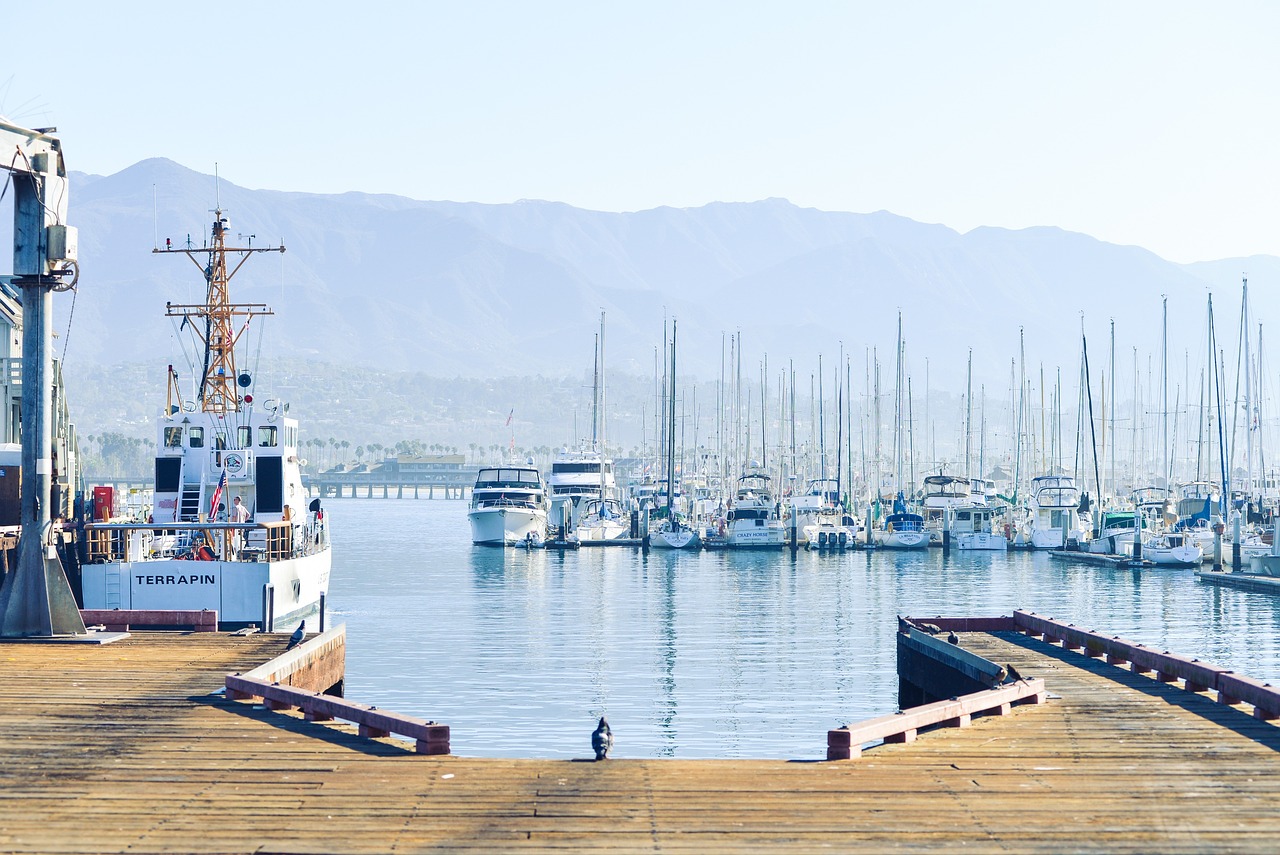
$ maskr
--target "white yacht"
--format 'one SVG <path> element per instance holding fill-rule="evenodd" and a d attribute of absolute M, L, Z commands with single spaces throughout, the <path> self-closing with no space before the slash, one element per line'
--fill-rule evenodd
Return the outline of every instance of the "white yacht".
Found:
<path fill-rule="evenodd" d="M 546 537 L 548 505 L 545 488 L 539 473 L 530 460 L 526 466 L 514 465 L 479 469 L 473 490 L 468 517 L 471 528 L 473 544 L 541 546 Z"/>
<path fill-rule="evenodd" d="M 1008 539 L 1004 533 L 995 530 L 993 523 L 995 509 L 986 505 L 985 501 L 981 504 L 968 504 L 952 509 L 950 533 L 952 545 L 959 550 L 970 551 L 1006 551 L 1008 547 Z"/>
<path fill-rule="evenodd" d="M 184 400 L 179 375 L 170 365 L 166 406 L 158 421 L 153 506 L 149 517 L 103 519 L 105 507 L 85 526 L 87 561 L 82 570 L 84 606 L 91 609 L 216 610 L 221 625 L 244 625 L 296 620 L 318 609 L 321 594 L 327 590 L 331 565 L 328 518 L 318 498 L 309 502 L 301 482 L 298 421 L 289 415 L 289 404 L 274 399 L 258 400 L 254 376 L 237 361 L 236 344 L 251 318 L 272 314 L 263 303 L 232 304 L 227 284 L 251 253 L 283 252 L 283 247 L 242 248 L 226 246 L 229 222 L 218 209 L 207 246 L 158 248 L 152 252 L 188 255 L 204 273 L 207 290 L 204 303 L 166 306 L 168 317 L 183 319 L 178 332 L 190 335 L 197 354 L 203 353 L 193 399 Z M 238 259 L 229 271 L 228 255 Z"/>
<path fill-rule="evenodd" d="M 971 502 L 971 483 L 968 478 L 941 474 L 925 476 L 922 509 L 925 530 L 929 532 L 931 542 L 940 543 L 946 516 L 949 509 L 954 509 Z"/>
<path fill-rule="evenodd" d="M 779 517 L 770 489 L 770 476 L 760 473 L 750 473 L 740 477 L 734 503 L 727 516 L 726 523 L 726 545 L 730 548 L 781 548 L 785 543 L 785 530 Z"/>
<path fill-rule="evenodd" d="M 788 520 L 784 526 L 788 529 L 795 526 L 798 544 L 812 550 L 843 549 L 856 546 L 857 528 L 855 520 L 840 507 L 839 482 L 835 479 L 814 479 L 809 482 L 804 494 L 790 497 L 787 501 Z"/>
<path fill-rule="evenodd" d="M 1033 478 L 1030 491 L 1030 543 L 1034 549 L 1061 549 L 1065 546 L 1064 529 L 1067 535 L 1066 540 L 1080 540 L 1082 535 L 1078 511 L 1081 496 L 1072 477 L 1067 475 L 1047 475 Z"/>
<path fill-rule="evenodd" d="M 584 513 L 584 501 L 594 499 L 615 499 L 616 487 L 612 461 L 605 458 L 599 451 L 586 447 L 576 450 L 562 449 L 552 463 L 546 482 L 550 505 L 549 520 L 553 527 L 565 525 L 571 530 L 576 528 Z"/>

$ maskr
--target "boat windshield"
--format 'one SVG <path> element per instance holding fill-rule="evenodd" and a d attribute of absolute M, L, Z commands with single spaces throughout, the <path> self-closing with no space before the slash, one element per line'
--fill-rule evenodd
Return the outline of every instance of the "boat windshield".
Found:
<path fill-rule="evenodd" d="M 520 468 L 484 468 L 478 471 L 475 489 L 489 489 L 515 487 L 521 487 L 535 489 L 541 489 L 541 480 L 537 470 Z"/>

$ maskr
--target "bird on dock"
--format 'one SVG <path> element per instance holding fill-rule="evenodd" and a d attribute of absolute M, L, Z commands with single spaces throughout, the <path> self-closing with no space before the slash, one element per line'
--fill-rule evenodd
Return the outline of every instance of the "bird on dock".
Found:
<path fill-rule="evenodd" d="M 1025 681 L 1025 679 L 1012 664 L 1007 664 L 1006 667 L 1008 677 L 1008 681 L 1012 682 L 1021 681 Z"/>
<path fill-rule="evenodd" d="M 938 625 L 931 623 L 922 623 L 918 625 L 931 635 L 935 636 L 941 633 L 942 629 Z"/>
<path fill-rule="evenodd" d="M 613 745 L 613 736 L 606 718 L 602 716 L 597 727 L 592 733 L 591 742 L 596 761 L 608 759 L 608 754 Z"/>
<path fill-rule="evenodd" d="M 290 637 L 286 650 L 292 649 L 293 648 L 302 642 L 306 634 L 305 625 L 305 621 L 304 619 Z"/>
<path fill-rule="evenodd" d="M 947 640 L 950 644 L 958 646 L 959 642 L 959 637 L 954 631 L 950 631 L 947 637 Z"/>

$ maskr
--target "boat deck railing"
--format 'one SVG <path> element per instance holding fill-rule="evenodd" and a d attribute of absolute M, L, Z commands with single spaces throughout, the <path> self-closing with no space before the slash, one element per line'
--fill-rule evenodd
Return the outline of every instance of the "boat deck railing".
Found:
<path fill-rule="evenodd" d="M 123 522 L 89 522 L 84 526 L 88 563 L 181 559 L 244 562 L 280 561 L 309 554 L 327 547 L 327 539 L 323 528 L 296 526 L 289 520 L 244 523 L 198 522 L 143 523 Z"/>

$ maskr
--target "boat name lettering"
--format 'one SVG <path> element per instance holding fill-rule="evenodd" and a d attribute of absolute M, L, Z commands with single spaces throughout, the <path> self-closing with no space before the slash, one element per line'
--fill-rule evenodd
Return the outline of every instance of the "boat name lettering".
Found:
<path fill-rule="evenodd" d="M 139 585 L 188 584 L 213 584 L 217 582 L 215 574 L 193 574 L 189 575 L 136 575 L 135 579 Z"/>

